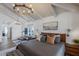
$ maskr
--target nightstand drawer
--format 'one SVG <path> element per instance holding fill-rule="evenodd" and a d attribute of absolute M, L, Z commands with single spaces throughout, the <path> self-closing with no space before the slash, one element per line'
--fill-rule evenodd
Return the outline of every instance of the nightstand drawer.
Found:
<path fill-rule="evenodd" d="M 78 53 L 79 53 L 79 49 L 70 48 L 66 48 L 66 50 L 71 52 Z"/>
<path fill-rule="evenodd" d="M 79 46 L 78 45 L 74 45 L 68 44 L 66 46 L 66 55 L 75 56 L 79 56 Z"/>
<path fill-rule="evenodd" d="M 79 54 L 77 53 L 72 52 L 68 51 L 67 53 L 66 51 L 66 55 L 71 56 L 79 56 Z"/>

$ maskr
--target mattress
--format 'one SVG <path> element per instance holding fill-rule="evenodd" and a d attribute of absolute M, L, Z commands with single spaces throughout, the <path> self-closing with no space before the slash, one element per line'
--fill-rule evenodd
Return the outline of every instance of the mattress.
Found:
<path fill-rule="evenodd" d="M 45 43 L 40 42 L 35 40 L 31 40 L 26 42 L 25 42 L 21 44 L 20 45 L 21 49 L 22 48 L 21 52 L 22 51 L 25 56 L 24 52 L 25 53 L 30 54 L 32 55 L 43 56 L 63 56 L 64 54 L 65 48 L 63 43 L 60 43 L 52 45 Z M 23 51 L 23 49 L 24 49 L 24 50 Z M 25 51 L 26 50 L 28 51 Z"/>

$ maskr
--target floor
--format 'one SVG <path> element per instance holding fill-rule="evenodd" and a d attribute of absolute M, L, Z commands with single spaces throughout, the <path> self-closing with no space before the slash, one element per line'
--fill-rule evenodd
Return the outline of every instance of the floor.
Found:
<path fill-rule="evenodd" d="M 0 45 L 0 56 L 6 56 L 6 53 L 10 52 L 16 49 L 16 45 L 12 42 L 6 42 L 8 43 L 1 42 Z"/>

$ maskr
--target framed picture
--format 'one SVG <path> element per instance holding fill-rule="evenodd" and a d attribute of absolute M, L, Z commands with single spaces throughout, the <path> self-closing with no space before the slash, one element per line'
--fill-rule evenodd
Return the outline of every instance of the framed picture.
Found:
<path fill-rule="evenodd" d="M 53 22 L 48 22 L 43 24 L 43 29 L 46 30 L 57 30 L 58 28 L 58 21 L 51 21 Z"/>

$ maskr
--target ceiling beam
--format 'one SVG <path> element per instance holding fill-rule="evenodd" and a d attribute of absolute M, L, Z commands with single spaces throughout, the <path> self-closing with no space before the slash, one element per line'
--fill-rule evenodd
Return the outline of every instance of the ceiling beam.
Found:
<path fill-rule="evenodd" d="M 2 4 L 3 6 L 15 14 L 19 17 L 20 17 L 24 20 L 28 22 L 29 22 L 29 20 L 27 20 L 22 16 L 18 14 L 18 13 L 14 11 L 9 7 L 4 4 Z M 40 16 L 36 11 L 34 11 L 35 15 L 38 15 L 40 19 L 41 18 L 42 18 L 41 14 Z M 30 20 L 31 21 L 34 20 L 33 15 L 29 15 L 32 19 L 29 18 Z M 28 18 L 27 16 L 26 17 Z"/>
<path fill-rule="evenodd" d="M 54 16 L 57 16 L 56 6 L 55 6 L 51 4 L 52 8 L 54 11 Z"/>
<path fill-rule="evenodd" d="M 6 6 L 5 4 L 1 4 L 3 7 L 7 8 L 9 11 L 11 11 L 12 13 L 18 17 L 22 18 L 22 19 L 27 22 L 27 20 L 23 18 L 22 16 L 20 16 L 18 13 L 15 12 L 16 12 L 10 9 L 8 6 Z M 24 22 L 21 22 L 22 23 L 24 24 Z M 18 21 L 20 22 L 19 20 Z M 17 21 L 17 20 L 16 20 Z"/>
<path fill-rule="evenodd" d="M 68 3 L 63 4 L 65 3 L 54 3 L 51 5 L 59 6 L 57 7 L 63 8 L 70 11 L 75 12 L 79 12 L 79 9 L 76 5 Z"/>

